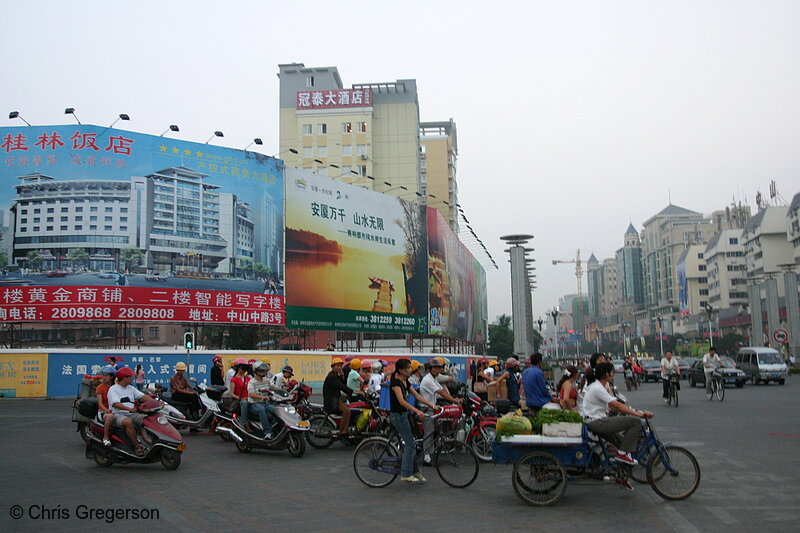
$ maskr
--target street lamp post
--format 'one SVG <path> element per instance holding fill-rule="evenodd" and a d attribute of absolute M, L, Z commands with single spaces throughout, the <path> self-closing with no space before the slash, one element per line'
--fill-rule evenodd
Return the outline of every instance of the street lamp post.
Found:
<path fill-rule="evenodd" d="M 620 323 L 620 327 L 622 334 L 622 358 L 624 358 L 627 354 L 627 339 L 625 333 L 625 329 L 627 325 L 628 324 L 622 323 Z"/>
<path fill-rule="evenodd" d="M 594 330 L 595 335 L 595 339 L 596 351 L 598 354 L 600 351 L 600 335 L 602 331 L 599 328 Z"/>
<path fill-rule="evenodd" d="M 654 319 L 657 321 L 658 325 L 658 331 L 660 344 L 660 348 L 661 358 L 663 359 L 664 356 L 663 339 L 662 322 L 663 318 L 662 316 L 658 316 Z"/>
<path fill-rule="evenodd" d="M 559 350 L 558 352 L 559 345 L 559 341 L 558 334 L 559 336 L 558 325 L 558 320 L 559 312 L 557 308 L 554 308 L 550 313 L 553 318 L 555 327 L 555 336 L 556 358 L 557 361 L 559 357 Z"/>

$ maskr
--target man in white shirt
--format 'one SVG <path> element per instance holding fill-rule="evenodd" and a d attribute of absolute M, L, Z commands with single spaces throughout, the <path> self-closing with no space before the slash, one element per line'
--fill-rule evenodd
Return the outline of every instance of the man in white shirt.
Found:
<path fill-rule="evenodd" d="M 462 399 L 453 398 L 446 387 L 444 387 L 438 382 L 437 378 L 444 369 L 444 361 L 437 357 L 430 360 L 430 371 L 422 378 L 419 391 L 423 398 L 433 405 L 436 405 L 437 395 L 452 403 L 462 403 Z M 434 430 L 434 421 L 427 417 L 423 421 L 423 427 L 425 436 Z M 427 450 L 424 456 L 425 463 L 430 463 L 431 459 Z M 428 408 L 422 407 L 425 412 L 432 411 Z"/>
<path fill-rule="evenodd" d="M 608 392 L 605 386 L 613 380 L 614 367 L 613 363 L 598 363 L 594 370 L 596 380 L 587 387 L 583 401 L 583 409 L 587 427 L 594 433 L 601 436 L 617 445 L 618 450 L 613 456 L 618 462 L 632 466 L 637 464 L 636 460 L 631 456 L 630 452 L 635 450 L 638 437 L 641 431 L 641 423 L 639 418 L 651 418 L 654 413 L 647 411 L 638 411 L 630 408 Z M 616 484 L 628 490 L 632 490 L 630 483 L 619 479 Z M 612 410 L 629 416 L 608 416 L 608 410 Z M 624 433 L 620 439 L 616 434 L 620 432 Z"/>
<path fill-rule="evenodd" d="M 721 364 L 721 360 L 714 347 L 713 346 L 709 348 L 709 352 L 704 355 L 703 360 L 704 373 L 706 389 L 707 394 L 711 394 L 711 381 L 714 370 Z"/>
<path fill-rule="evenodd" d="M 148 400 L 152 398 L 131 385 L 135 375 L 134 371 L 128 367 L 123 367 L 116 373 L 117 383 L 108 389 L 108 403 L 114 416 L 114 424 L 124 429 L 130 442 L 134 447 L 136 455 L 140 457 L 144 456 L 144 452 L 137 438 L 136 432 L 146 415 L 136 412 L 136 401 L 140 399 Z"/>
<path fill-rule="evenodd" d="M 677 360 L 673 355 L 672 350 L 667 350 L 664 357 L 661 361 L 661 374 L 662 380 L 663 396 L 665 403 L 668 403 L 669 379 L 670 374 L 676 373 L 679 377 L 681 374 L 680 369 L 678 365 Z"/>

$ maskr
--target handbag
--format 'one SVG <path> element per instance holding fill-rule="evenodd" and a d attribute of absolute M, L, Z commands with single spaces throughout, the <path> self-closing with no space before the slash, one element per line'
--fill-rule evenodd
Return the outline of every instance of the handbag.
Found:
<path fill-rule="evenodd" d="M 488 386 L 486 382 L 484 381 L 476 381 L 473 386 L 473 392 L 477 394 L 487 393 L 488 391 Z"/>

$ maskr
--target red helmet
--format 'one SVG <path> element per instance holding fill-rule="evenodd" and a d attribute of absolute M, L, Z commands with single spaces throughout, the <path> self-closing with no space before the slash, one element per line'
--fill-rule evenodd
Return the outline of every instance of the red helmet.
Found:
<path fill-rule="evenodd" d="M 346 355 L 344 360 L 345 360 L 346 363 L 352 361 L 355 357 L 354 355 L 350 354 L 348 355 Z"/>
<path fill-rule="evenodd" d="M 487 364 L 490 362 L 488 358 L 484 357 L 478 359 L 478 363 L 481 364 Z"/>
<path fill-rule="evenodd" d="M 222 357 L 217 355 L 212 358 L 212 363 L 222 362 Z"/>
<path fill-rule="evenodd" d="M 246 365 L 250 364 L 246 358 L 241 357 L 234 360 L 234 365 Z"/>
<path fill-rule="evenodd" d="M 135 375 L 134 371 L 130 368 L 128 367 L 124 367 L 120 369 L 119 369 L 116 374 L 117 378 L 120 378 L 131 377 Z"/>

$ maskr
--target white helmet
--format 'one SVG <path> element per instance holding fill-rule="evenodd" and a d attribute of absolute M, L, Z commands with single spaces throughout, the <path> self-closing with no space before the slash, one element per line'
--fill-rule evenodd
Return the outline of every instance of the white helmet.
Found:
<path fill-rule="evenodd" d="M 377 373 L 381 371 L 383 367 L 382 363 L 379 361 L 373 361 L 371 365 L 371 367 L 372 371 Z"/>
<path fill-rule="evenodd" d="M 253 367 L 254 372 L 262 369 L 266 372 L 269 372 L 270 368 L 270 364 L 262 361 L 256 363 Z"/>

